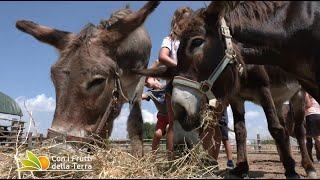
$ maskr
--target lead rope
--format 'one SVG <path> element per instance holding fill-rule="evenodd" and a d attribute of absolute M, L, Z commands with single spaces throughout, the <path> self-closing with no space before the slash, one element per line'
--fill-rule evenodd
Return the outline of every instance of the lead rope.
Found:
<path fill-rule="evenodd" d="M 115 73 L 116 77 L 117 87 L 119 87 L 119 91 L 121 95 L 126 101 L 127 102 L 129 102 L 129 100 L 123 93 L 121 84 L 118 72 Z"/>
<path fill-rule="evenodd" d="M 117 104 L 118 96 L 119 96 L 118 89 L 118 76 L 116 76 L 115 79 L 115 88 L 112 92 L 112 100 L 110 101 L 104 114 L 100 121 L 98 126 L 95 132 L 97 134 L 99 134 L 100 133 L 107 122 L 108 119 L 111 112 L 111 110 L 116 110 L 116 109 L 115 105 Z"/>

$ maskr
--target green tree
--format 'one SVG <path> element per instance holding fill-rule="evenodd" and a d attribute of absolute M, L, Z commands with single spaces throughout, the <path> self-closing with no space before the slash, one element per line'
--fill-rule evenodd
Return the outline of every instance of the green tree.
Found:
<path fill-rule="evenodd" d="M 154 134 L 156 125 L 157 124 L 153 123 L 144 122 L 143 127 L 144 125 L 144 131 L 143 138 L 146 139 L 153 139 Z"/>
<path fill-rule="evenodd" d="M 263 140 L 262 139 L 261 144 L 275 144 L 275 141 L 272 139 L 265 139 L 267 140 Z"/>

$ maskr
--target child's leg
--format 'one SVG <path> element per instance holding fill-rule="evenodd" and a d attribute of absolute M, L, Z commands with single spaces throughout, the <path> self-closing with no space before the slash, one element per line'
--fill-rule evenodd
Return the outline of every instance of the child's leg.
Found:
<path fill-rule="evenodd" d="M 223 143 L 225 148 L 227 159 L 228 160 L 233 160 L 232 150 L 229 140 L 223 140 Z"/>
<path fill-rule="evenodd" d="M 157 120 L 158 118 L 157 122 L 155 130 L 156 128 L 156 130 L 154 134 L 153 142 L 152 146 L 152 150 L 157 150 L 159 147 L 160 142 L 161 138 L 165 135 L 166 131 L 166 127 L 168 123 L 168 117 L 166 116 L 162 116 L 164 115 L 157 114 Z"/>
<path fill-rule="evenodd" d="M 154 134 L 152 145 L 152 150 L 154 151 L 158 150 L 161 138 L 162 138 L 162 131 L 161 129 L 157 129 Z"/>

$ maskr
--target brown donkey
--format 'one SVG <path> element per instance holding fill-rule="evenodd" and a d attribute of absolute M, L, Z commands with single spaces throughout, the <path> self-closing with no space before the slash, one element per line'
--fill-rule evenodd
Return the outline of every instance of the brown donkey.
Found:
<path fill-rule="evenodd" d="M 180 40 L 181 40 L 178 52 L 178 63 L 175 69 L 163 68 L 135 71 L 138 73 L 150 76 L 158 76 L 162 77 L 175 76 L 173 83 L 172 100 L 172 105 L 175 117 L 180 123 L 184 129 L 191 130 L 200 126 L 203 122 L 203 118 L 202 113 L 208 101 L 217 97 L 225 107 L 230 102 L 234 115 L 234 122 L 237 141 L 237 167 L 230 173 L 242 177 L 248 174 L 249 168 L 246 155 L 246 134 L 244 114 L 244 101 L 249 100 L 262 106 L 267 118 L 269 131 L 277 143 L 283 164 L 286 170 L 285 174 L 288 178 L 295 177 L 299 177 L 295 170 L 295 163 L 290 153 L 289 134 L 293 135 L 292 131 L 285 130 L 294 128 L 294 134 L 298 140 L 299 145 L 302 153 L 302 164 L 310 178 L 317 178 L 315 170 L 306 150 L 304 142 L 304 129 L 303 125 L 304 113 L 304 106 L 303 91 L 300 91 L 300 85 L 293 75 L 288 74 L 278 67 L 253 65 L 243 66 L 247 59 L 242 57 L 240 51 L 244 52 L 261 51 L 260 49 L 253 49 L 245 47 L 241 44 L 231 42 L 229 32 L 222 30 L 225 37 L 230 39 L 225 40 L 227 48 L 226 52 L 234 54 L 228 55 L 220 54 L 219 50 L 220 36 L 220 31 L 214 34 L 219 39 L 208 39 L 205 35 L 208 33 L 201 17 L 201 9 L 191 18 L 182 22 L 185 27 Z M 286 122 L 283 116 L 282 109 L 283 102 L 291 98 L 293 106 L 294 118 Z M 209 108 L 215 107 L 217 111 L 218 107 L 214 101 Z M 216 42 L 217 46 L 209 46 L 212 41 Z M 256 56 L 252 57 L 258 60 L 265 57 Z M 220 56 L 219 60 L 215 61 L 215 56 Z M 219 72 L 219 75 L 214 75 L 214 72 Z M 218 66 L 218 71 L 214 69 Z M 207 52 L 210 52 L 207 57 Z"/>
<path fill-rule="evenodd" d="M 53 46 L 59 51 L 59 57 L 57 61 L 51 68 L 51 76 L 56 92 L 56 107 L 52 124 L 48 132 L 48 137 L 64 136 L 67 140 L 90 140 L 89 136 L 95 134 L 103 138 L 108 138 L 111 134 L 114 120 L 119 114 L 123 104 L 129 102 L 130 104 L 130 112 L 127 123 L 127 129 L 132 147 L 132 154 L 139 157 L 143 155 L 143 121 L 141 111 L 141 95 L 143 91 L 144 83 L 144 77 L 131 73 L 131 69 L 144 69 L 148 66 L 151 48 L 151 41 L 148 32 L 143 26 L 144 21 L 155 9 L 159 5 L 160 1 L 150 1 L 143 6 L 139 11 L 133 12 L 128 8 L 123 9 L 113 13 L 106 27 L 102 24 L 96 27 L 91 24 L 87 25 L 79 34 L 54 29 L 37 24 L 30 21 L 21 20 L 16 22 L 16 27 L 20 30 L 31 35 L 40 41 Z"/>

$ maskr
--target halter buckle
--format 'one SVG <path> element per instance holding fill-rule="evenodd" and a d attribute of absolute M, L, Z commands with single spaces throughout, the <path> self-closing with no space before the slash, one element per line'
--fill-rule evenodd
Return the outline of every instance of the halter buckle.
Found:
<path fill-rule="evenodd" d="M 212 108 L 216 108 L 216 107 L 218 103 L 217 104 L 217 99 L 210 99 L 209 102 L 209 106 L 214 107 Z"/>

